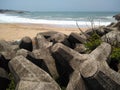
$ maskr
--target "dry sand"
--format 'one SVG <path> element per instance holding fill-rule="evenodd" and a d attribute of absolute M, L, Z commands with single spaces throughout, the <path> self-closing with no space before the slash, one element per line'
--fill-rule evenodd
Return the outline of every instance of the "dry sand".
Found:
<path fill-rule="evenodd" d="M 63 27 L 50 25 L 35 24 L 0 24 L 0 39 L 3 39 L 7 41 L 16 40 L 18 40 L 25 36 L 28 36 L 32 38 L 36 36 L 37 33 L 41 32 L 54 31 L 61 32 L 68 35 L 72 32 L 76 32 L 78 33 L 80 32 L 78 28 Z M 87 30 L 84 28 L 84 29 L 82 28 L 83 31 Z"/>

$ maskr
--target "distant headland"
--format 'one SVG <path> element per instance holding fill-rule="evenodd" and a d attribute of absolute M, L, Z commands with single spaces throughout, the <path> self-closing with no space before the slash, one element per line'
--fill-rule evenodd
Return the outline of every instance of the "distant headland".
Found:
<path fill-rule="evenodd" d="M 0 13 L 19 13 L 20 14 L 25 12 L 26 11 L 16 10 L 12 10 L 4 9 L 0 9 Z"/>

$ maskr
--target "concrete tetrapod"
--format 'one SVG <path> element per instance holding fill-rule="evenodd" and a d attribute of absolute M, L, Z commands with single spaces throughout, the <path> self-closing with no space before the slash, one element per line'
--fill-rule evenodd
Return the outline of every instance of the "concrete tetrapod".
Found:
<path fill-rule="evenodd" d="M 106 83 L 103 84 L 100 80 L 95 77 L 97 72 L 99 72 L 103 70 L 98 68 L 100 68 L 103 67 L 101 63 L 103 60 L 107 65 L 107 62 L 106 62 L 111 52 L 111 45 L 110 45 L 107 43 L 104 42 L 93 51 L 89 54 L 80 54 L 77 52 L 59 43 L 53 46 L 52 50 L 53 54 L 53 55 L 56 59 L 57 63 L 59 60 L 59 62 L 63 59 L 64 60 L 75 70 L 81 71 L 80 72 L 81 74 L 84 78 L 86 84 L 88 88 L 93 89 L 91 90 L 95 90 L 99 88 L 99 90 L 102 89 L 106 90 L 106 89 L 108 90 L 108 88 L 104 87 L 108 85 L 108 83 Z M 93 78 L 93 83 L 89 85 L 89 84 L 86 83 L 91 82 L 91 80 L 89 80 L 90 77 Z M 115 84 L 119 86 L 119 83 L 112 84 L 112 82 L 109 82 L 109 84 L 113 85 L 114 86 Z M 102 76 L 102 75 L 98 73 L 98 77 L 100 75 L 101 78 L 105 78 L 103 77 Z M 115 81 L 113 77 L 111 80 Z M 110 72 L 106 74 L 106 75 L 110 74 Z M 62 57 L 62 59 L 61 59 L 58 57 Z M 108 77 L 107 76 L 105 77 L 110 78 L 112 77 Z M 104 68 L 103 72 L 105 70 Z M 108 68 L 110 69 L 109 66 Z M 94 84 L 95 82 L 95 86 Z M 116 88 L 115 86 L 114 88 Z M 118 79 L 119 81 L 119 78 Z"/>
<path fill-rule="evenodd" d="M 42 48 L 47 49 L 51 47 L 53 43 L 46 40 L 44 36 L 40 34 L 37 34 L 36 38 L 35 39 L 37 44 L 37 48 L 42 49 Z"/>
<path fill-rule="evenodd" d="M 38 49 L 39 50 L 34 50 L 32 53 L 32 57 L 34 57 L 37 61 L 42 60 L 44 62 L 48 69 L 52 77 L 55 79 L 59 77 L 58 73 L 56 68 L 55 61 L 48 49 L 44 50 Z M 34 59 L 34 61 L 35 61 L 35 60 Z"/>
<path fill-rule="evenodd" d="M 86 90 L 86 87 L 84 82 L 79 71 L 74 71 L 70 78 L 70 80 L 67 86 L 66 90 Z"/>
<path fill-rule="evenodd" d="M 36 65 L 32 63 L 24 57 L 22 56 L 18 56 L 14 58 L 9 62 L 9 66 L 10 70 L 14 76 L 15 78 L 16 84 L 17 82 L 16 90 L 61 90 L 57 83 L 51 78 L 49 74 L 44 71 L 40 68 L 36 66 Z"/>

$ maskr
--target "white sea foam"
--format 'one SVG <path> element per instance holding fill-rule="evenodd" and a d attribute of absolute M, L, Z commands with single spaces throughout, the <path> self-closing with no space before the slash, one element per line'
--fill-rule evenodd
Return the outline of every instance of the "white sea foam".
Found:
<path fill-rule="evenodd" d="M 41 24 L 48 24 L 57 25 L 61 25 L 66 26 L 64 25 L 71 26 L 76 26 L 76 21 L 72 20 L 69 21 L 65 20 L 50 20 L 40 19 L 36 19 L 26 18 L 18 16 L 14 16 L 10 15 L 12 16 L 4 14 L 0 14 L 0 22 L 3 23 L 26 23 Z M 81 26 L 91 26 L 91 22 L 87 21 L 77 21 L 77 23 Z M 101 25 L 107 25 L 111 23 L 111 22 L 96 21 L 94 21 L 94 25 L 96 26 Z"/>

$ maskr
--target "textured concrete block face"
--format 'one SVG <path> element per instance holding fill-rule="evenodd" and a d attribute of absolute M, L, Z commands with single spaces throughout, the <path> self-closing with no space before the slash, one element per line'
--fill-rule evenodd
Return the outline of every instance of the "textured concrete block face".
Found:
<path fill-rule="evenodd" d="M 65 34 L 61 33 L 57 33 L 55 34 L 49 38 L 47 39 L 51 42 L 56 43 L 61 43 L 65 45 L 70 47 L 71 46 L 68 40 L 66 39 L 68 38 Z"/>
<path fill-rule="evenodd" d="M 102 40 L 103 41 L 108 43 L 112 45 L 119 46 L 120 46 L 120 31 L 114 30 L 116 31 L 112 31 L 108 33 L 101 38 Z"/>
<path fill-rule="evenodd" d="M 58 43 L 54 45 L 51 50 L 53 54 L 53 56 L 55 59 L 57 69 L 60 76 L 60 82 L 62 82 L 65 87 L 68 83 L 70 74 L 75 70 L 79 70 L 79 68 L 80 64 L 86 60 L 86 55 L 82 55 L 66 46 L 60 43 Z"/>
<path fill-rule="evenodd" d="M 69 37 L 70 38 L 68 38 L 71 43 L 85 43 L 87 39 L 84 35 L 81 35 L 77 33 L 71 33 Z"/>
<path fill-rule="evenodd" d="M 100 65 L 99 68 L 100 66 L 100 70 L 98 74 L 98 77 L 100 77 L 99 80 L 101 80 L 101 86 L 102 84 L 105 89 L 106 90 L 119 90 L 120 88 L 120 73 L 118 73 L 110 68 L 106 62 L 107 61 L 101 61 L 99 65 Z M 100 76 L 99 74 L 100 72 Z M 101 78 L 102 78 L 103 79 L 101 79 Z M 104 83 L 105 83 L 106 84 L 104 84 Z"/>
<path fill-rule="evenodd" d="M 44 50 L 38 49 L 39 50 L 34 50 L 32 53 L 32 55 L 35 59 L 39 61 L 41 58 L 47 67 L 50 73 L 54 79 L 58 78 L 59 76 L 56 68 L 55 61 L 48 49 Z"/>
<path fill-rule="evenodd" d="M 22 48 L 27 50 L 29 51 L 32 51 L 33 49 L 32 41 L 31 38 L 26 36 L 27 37 L 23 37 L 19 46 L 21 50 Z"/>
<path fill-rule="evenodd" d="M 75 46 L 74 50 L 82 54 L 83 53 L 85 53 L 87 49 L 84 44 L 75 44 Z"/>
<path fill-rule="evenodd" d="M 8 42 L 4 40 L 0 40 L 0 50 L 1 54 L 5 57 L 5 59 L 9 60 L 14 57 L 15 53 L 11 45 L 10 46 L 10 42 L 9 44 Z"/>
<path fill-rule="evenodd" d="M 30 51 L 28 51 L 24 49 L 21 49 L 16 52 L 16 56 L 23 55 L 21 56 L 27 57 L 27 56 L 29 52 Z"/>
<path fill-rule="evenodd" d="M 103 60 L 107 60 L 107 59 L 111 53 L 111 45 L 107 43 L 104 42 L 89 54 L 91 55 L 87 58 L 89 58 L 99 61 Z"/>
<path fill-rule="evenodd" d="M 98 69 L 98 65 L 97 61 L 93 60 L 86 60 L 81 66 L 80 71 L 82 76 L 86 77 L 90 77 L 95 75 Z"/>
<path fill-rule="evenodd" d="M 32 63 L 28 60 L 22 56 L 18 56 L 16 57 L 9 62 L 9 65 L 10 69 L 14 76 L 17 83 L 18 83 L 17 88 L 16 90 L 45 90 L 42 88 L 47 88 L 42 86 L 44 85 L 45 86 L 47 86 L 52 90 L 52 89 L 55 90 L 53 89 L 58 90 L 60 90 L 59 86 L 57 84 L 50 76 L 50 75 L 38 67 L 34 64 Z M 33 88 L 35 87 L 37 88 L 34 89 L 30 89 Z M 32 87 L 32 84 L 34 86 Z M 52 85 L 53 87 L 50 86 Z M 21 87 L 22 86 L 24 87 Z"/>
<path fill-rule="evenodd" d="M 56 59 L 58 61 L 61 63 L 63 63 L 60 61 L 64 60 L 69 63 L 72 68 L 75 69 L 80 68 L 77 66 L 80 66 L 80 63 L 84 62 L 87 58 L 88 55 L 84 54 L 81 54 L 77 52 L 72 49 L 71 49 L 68 47 L 67 47 L 64 45 L 60 43 L 58 43 L 54 45 L 51 50 L 53 54 L 53 55 Z"/>
<path fill-rule="evenodd" d="M 41 49 L 44 48 L 46 49 L 51 47 L 53 43 L 48 41 L 44 38 L 45 37 L 39 34 L 38 33 L 36 37 L 37 47 Z"/>
<path fill-rule="evenodd" d="M 82 65 L 81 69 L 81 73 L 83 77 L 88 88 L 92 90 L 119 90 L 120 88 L 120 74 L 116 72 L 109 68 L 109 66 L 108 66 L 106 61 L 101 61 L 99 62 L 94 60 L 94 62 L 93 64 L 91 59 L 90 61 L 85 61 Z"/>
<path fill-rule="evenodd" d="M 110 28 L 103 26 L 99 26 L 101 27 L 97 27 L 95 28 L 89 29 L 86 31 L 84 32 L 87 34 L 91 36 L 92 35 L 95 33 L 96 33 L 100 36 L 102 36 L 111 31 L 111 28 Z"/>
<path fill-rule="evenodd" d="M 11 46 L 8 42 L 4 40 L 0 40 L 0 51 L 11 51 L 11 47 L 10 49 Z"/>
<path fill-rule="evenodd" d="M 110 45 L 106 43 L 103 43 L 98 47 L 91 53 L 89 55 L 86 61 L 82 63 L 81 67 L 80 68 L 81 75 L 82 75 L 85 81 L 85 83 L 89 89 L 94 90 L 119 90 L 120 86 L 120 74 L 116 72 L 111 69 L 110 68 L 107 63 L 106 61 L 111 52 L 111 47 Z"/>
<path fill-rule="evenodd" d="M 70 80 L 67 86 L 66 90 L 86 90 L 86 87 L 82 78 L 79 71 L 74 71 L 70 78 Z"/>
<path fill-rule="evenodd" d="M 51 83 L 41 82 L 34 82 L 24 81 L 20 81 L 17 86 L 16 89 L 17 90 L 61 90 L 60 88 L 53 86 L 55 85 Z"/>

